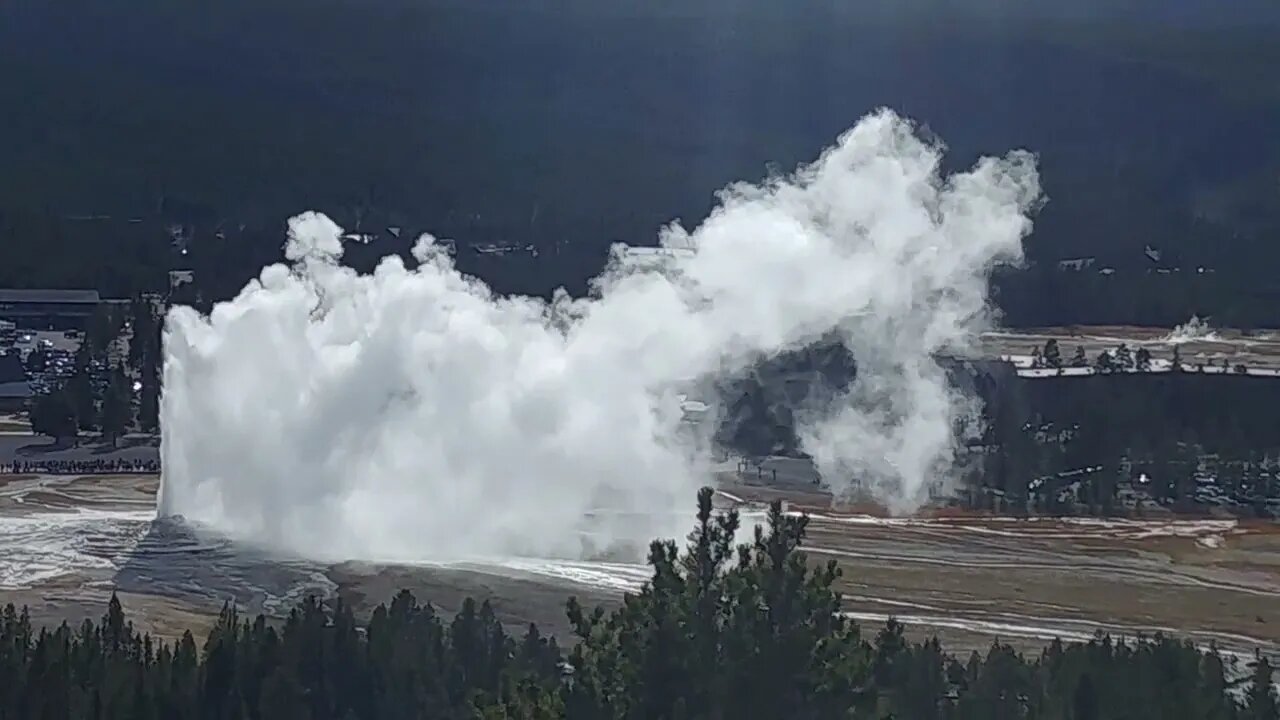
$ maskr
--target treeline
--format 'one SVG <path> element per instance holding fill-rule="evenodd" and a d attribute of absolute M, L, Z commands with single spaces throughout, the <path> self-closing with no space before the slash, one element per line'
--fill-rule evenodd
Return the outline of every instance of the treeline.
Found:
<path fill-rule="evenodd" d="M 69 217 L 41 211 L 0 207 L 0 288 L 97 289 L 104 297 L 129 298 L 142 294 L 170 292 L 170 270 L 191 271 L 194 283 L 176 288 L 169 300 L 207 310 L 214 303 L 232 298 L 267 265 L 285 261 L 282 250 L 287 234 L 286 219 L 310 205 L 293 205 L 266 219 L 235 216 L 222 217 L 190 212 L 182 203 L 168 202 L 137 216 Z M 320 207 L 349 232 L 370 235 L 370 244 L 347 243 L 344 262 L 367 273 L 385 256 L 398 255 L 412 268 L 411 246 L 423 232 L 460 242 L 455 262 L 462 272 L 482 278 L 499 292 L 547 296 L 561 286 L 578 296 L 588 292 L 588 281 L 603 270 L 615 231 L 576 229 L 549 211 L 541 212 L 536 232 L 513 220 L 510 224 L 461 219 L 445 212 L 441 218 L 412 221 L 399 214 L 374 211 L 360 202 L 326 204 Z M 474 249 L 490 245 L 505 249 L 489 256 Z M 72 264 L 49 262 L 50 257 L 81 257 Z M 576 232 L 592 234 L 571 245 L 566 239 Z M 643 240 L 654 237 L 647 224 Z"/>
<path fill-rule="evenodd" d="M 12 288 L 97 289 L 105 297 L 124 298 L 143 292 L 163 290 L 172 256 L 166 237 L 164 218 L 149 213 L 138 223 L 127 217 L 108 219 L 87 217 L 81 218 L 48 210 L 34 210 L 0 205 L 0 287 Z"/>
<path fill-rule="evenodd" d="M 193 221 L 191 209 L 163 202 L 136 215 L 82 217 L 53 211 L 0 206 L 0 287 L 24 288 L 95 289 L 108 298 L 132 298 L 144 293 L 164 293 L 168 288 L 168 271 L 197 268 L 208 293 L 222 299 L 229 298 L 266 263 L 281 259 L 285 236 L 284 215 L 259 225 L 247 225 L 239 220 L 225 227 L 216 219 L 197 212 Z M 195 243 L 176 242 L 175 238 L 194 234 Z M 59 262 L 52 258 L 76 258 L 76 262 Z"/>
<path fill-rule="evenodd" d="M 166 291 L 170 269 L 193 270 L 196 282 L 176 299 L 204 306 L 233 297 L 263 266 L 282 260 L 285 214 L 263 221 L 232 219 L 186 220 L 181 208 L 157 211 L 138 218 L 71 219 L 46 213 L 0 209 L 0 287 L 92 288 L 109 297 L 132 297 L 142 293 Z M 1117 263 L 1114 274 L 1100 274 L 1096 265 L 1081 271 L 1059 269 L 1055 258 L 1028 241 L 1028 249 L 1043 258 L 1025 269 L 1000 273 L 993 281 L 996 302 L 1008 327 L 1041 327 L 1065 325 L 1131 325 L 1172 327 L 1194 316 L 1212 317 L 1216 325 L 1246 329 L 1280 327 L 1280 285 L 1264 270 L 1280 260 L 1270 246 L 1254 246 L 1243 262 L 1221 243 L 1204 243 L 1224 253 L 1178 263 L 1178 272 L 1163 271 L 1135 249 L 1130 263 Z M 545 212 L 537 228 L 524 227 L 525 220 L 478 226 L 451 218 L 409 220 L 354 204 L 326 208 L 341 225 L 354 230 L 358 224 L 377 238 L 370 245 L 348 244 L 348 264 L 367 270 L 388 253 L 408 259 L 413 240 L 424 231 L 461 242 L 457 260 L 462 271 L 479 276 L 500 292 L 548 296 L 562 285 L 577 295 L 587 291 L 587 281 L 602 270 L 613 237 L 646 243 L 653 233 L 593 227 L 590 236 Z M 516 244 L 516 252 L 486 258 L 469 247 L 489 242 Z M 47 262 L 52 256 L 85 258 L 73 264 Z M 399 238 L 388 234 L 387 227 L 398 228 Z M 1071 256 L 1069 247 L 1057 253 Z M 175 231 L 185 239 L 174 242 Z M 1207 264 L 1211 272 L 1197 272 Z"/>
<path fill-rule="evenodd" d="M 0 286 L 97 288 L 118 298 L 165 287 L 165 271 L 178 262 L 167 236 L 171 222 L 195 229 L 191 250 L 206 299 L 224 299 L 281 252 L 283 220 L 312 208 L 338 215 L 349 230 L 424 229 L 468 243 L 534 244 L 541 254 L 508 256 L 483 272 L 500 292 L 547 293 L 561 284 L 575 290 L 599 270 L 608 242 L 651 242 L 664 222 L 704 218 L 718 188 L 810 160 L 860 117 L 884 105 L 916 118 L 948 143 L 948 170 L 968 165 L 979 155 L 1021 146 L 1039 154 L 1048 202 L 1026 244 L 1032 268 L 1001 279 L 998 301 L 1014 326 L 1077 322 L 1173 325 L 1195 314 L 1236 326 L 1280 325 L 1275 279 L 1280 212 L 1274 189 L 1280 166 L 1280 95 L 1264 70 L 1278 66 L 1274 3 L 1253 0 L 1228 22 L 1208 0 L 1078 7 L 1046 2 L 991 6 L 927 0 L 876 13 L 830 3 L 741 2 L 729 16 L 718 1 L 620 9 L 573 1 L 558 7 L 502 2 L 232 0 L 179 13 L 162 0 L 82 0 L 75 10 L 36 1 L 0 5 L 0 124 Z M 1095 258 L 1086 272 L 1060 272 L 1059 260 Z M 974 103 L 999 112 L 972 113 Z"/>
<path fill-rule="evenodd" d="M 1102 635 L 1086 644 L 1053 643 L 1036 657 L 1024 657 L 1000 642 L 963 660 L 948 656 L 936 641 L 909 643 L 899 622 L 891 621 L 872 638 L 841 614 L 840 573 L 834 563 L 814 568 L 801 550 L 808 518 L 786 516 L 777 504 L 748 543 L 733 547 L 740 520 L 734 511 L 713 516 L 709 489 L 699 495 L 698 522 L 683 553 L 670 541 L 655 541 L 650 550 L 651 581 L 614 611 L 588 610 L 571 598 L 566 606 L 576 642 L 567 653 L 531 625 L 520 637 L 508 635 L 489 604 L 468 600 L 449 621 L 404 590 L 361 625 L 340 599 L 329 609 L 310 597 L 280 625 L 261 617 L 243 621 L 231 607 L 225 608 L 201 647 L 189 632 L 171 645 L 137 633 L 114 596 L 102 621 L 36 631 L 26 612 L 7 607 L 0 620 L 0 718 L 72 718 L 334 720 L 417 718 L 562 718 L 636 720 L 719 718 L 959 720 L 1146 718 L 1276 720 L 1277 706 L 1270 661 L 1260 654 L 1242 667 L 1215 651 L 1161 637 L 1120 643 Z"/>
<path fill-rule="evenodd" d="M 1011 364 L 996 361 L 946 362 L 953 383 L 982 399 L 982 435 L 968 439 L 962 456 L 961 500 L 972 507 L 1010 512 L 1121 514 L 1160 507 L 1179 512 L 1207 512 L 1212 506 L 1237 515 L 1272 517 L 1280 510 L 1280 395 L 1280 380 L 1240 373 L 1150 372 L 1153 361 L 1146 349 L 1116 348 L 1092 358 L 1052 342 L 1035 356 L 1041 366 L 1090 367 L 1098 372 L 1088 376 L 1019 377 Z M 768 361 L 722 388 L 723 416 L 715 438 L 721 446 L 751 457 L 804 454 L 796 436 L 794 410 L 822 393 L 845 387 L 856 377 L 856 362 L 837 344 L 831 343 Z"/>
<path fill-rule="evenodd" d="M 994 281 L 996 303 L 1002 312 L 1002 322 L 1010 327 L 1047 327 L 1073 325 L 1131 325 L 1147 327 L 1174 327 L 1192 317 L 1212 317 L 1215 325 L 1248 330 L 1280 326 L 1280 284 L 1257 265 L 1255 258 L 1272 258 L 1272 249 L 1252 244 L 1246 253 L 1228 243 L 1206 240 L 1202 246 L 1207 249 L 1199 258 L 1158 264 L 1135 251 L 1126 263 L 1116 263 L 1112 273 L 1100 273 L 1101 262 L 1080 271 L 1060 268 L 1056 260 L 1073 256 L 1068 247 L 1061 248 L 1058 257 L 1042 256 L 1042 261 L 1026 269 L 999 273 Z"/>
<path fill-rule="evenodd" d="M 1115 514 L 1134 511 L 1144 498 L 1176 511 L 1205 511 L 1214 505 L 1238 514 L 1273 515 L 1280 495 L 1280 416 L 1274 411 L 1280 401 L 1280 383 L 1275 378 L 1171 372 L 1025 379 L 997 367 L 977 383 L 987 414 L 987 433 L 971 450 L 981 458 L 970 481 L 971 488 L 999 490 L 1008 509 Z M 975 502 L 991 503 L 991 496 L 975 492 Z"/>
<path fill-rule="evenodd" d="M 105 438 L 114 442 L 133 428 L 153 433 L 159 429 L 159 409 L 161 357 L 161 320 L 152 301 L 137 297 L 124 312 L 102 304 L 90 320 L 69 367 L 53 350 L 37 348 L 27 355 L 25 366 L 28 374 L 40 388 L 30 405 L 30 421 L 34 432 L 57 438 L 76 437 L 80 431 L 100 431 Z M 129 346 L 126 353 L 113 352 L 123 340 Z"/>

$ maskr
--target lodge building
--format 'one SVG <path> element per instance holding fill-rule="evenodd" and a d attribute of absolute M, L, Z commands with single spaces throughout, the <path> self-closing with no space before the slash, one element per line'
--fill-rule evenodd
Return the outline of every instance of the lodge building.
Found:
<path fill-rule="evenodd" d="M 127 300 L 102 299 L 97 290 L 50 290 L 28 289 L 0 289 L 0 319 L 11 322 L 20 330 L 83 330 L 97 309 L 104 304 L 116 305 L 127 304 Z"/>

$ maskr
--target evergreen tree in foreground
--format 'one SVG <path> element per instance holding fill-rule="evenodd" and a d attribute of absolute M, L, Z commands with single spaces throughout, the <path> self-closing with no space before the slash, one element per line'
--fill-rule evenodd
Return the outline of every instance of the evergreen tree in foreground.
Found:
<path fill-rule="evenodd" d="M 573 680 L 566 694 L 566 717 L 571 718 L 812 718 L 846 717 L 869 702 L 870 655 L 855 626 L 840 615 L 840 597 L 831 587 L 840 574 L 834 562 L 815 571 L 799 551 L 808 517 L 787 517 L 776 502 L 770 509 L 766 528 L 756 527 L 753 541 L 734 552 L 733 540 L 741 519 L 734 510 L 713 518 L 710 488 L 699 493 L 698 524 L 682 557 L 672 541 L 652 543 L 649 556 L 654 579 L 613 614 L 587 613 L 572 599 L 568 616 L 581 642 L 572 653 Z"/>
<path fill-rule="evenodd" d="M 1259 655 L 1255 661 L 1244 717 L 1250 720 L 1275 720 L 1280 719 L 1280 708 L 1278 704 L 1276 691 L 1273 682 L 1273 668 L 1270 662 L 1266 657 Z"/>

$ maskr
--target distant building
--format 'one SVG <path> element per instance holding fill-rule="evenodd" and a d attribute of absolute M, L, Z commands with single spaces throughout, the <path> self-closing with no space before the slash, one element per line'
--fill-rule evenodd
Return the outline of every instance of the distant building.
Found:
<path fill-rule="evenodd" d="M 194 283 L 195 277 L 193 270 L 180 269 L 178 270 L 170 270 L 168 274 L 169 282 L 169 289 L 171 293 L 181 286 Z"/>
<path fill-rule="evenodd" d="M 5 383 L 0 383 L 0 412 L 9 413 L 15 413 L 27 410 L 31 400 L 34 396 L 34 391 L 28 381 L 24 380 L 19 382 Z"/>
<path fill-rule="evenodd" d="M 505 257 L 509 255 L 524 254 L 534 258 L 539 257 L 539 248 L 533 244 L 520 245 L 516 244 L 484 243 L 472 246 L 473 252 L 480 256 L 497 257 Z"/>
<path fill-rule="evenodd" d="M 1081 271 L 1092 266 L 1095 261 L 1095 257 L 1080 257 L 1078 258 L 1063 259 L 1058 261 L 1058 269 L 1061 271 Z"/>
<path fill-rule="evenodd" d="M 102 299 L 97 290 L 46 290 L 0 289 L 0 319 L 12 322 L 19 328 L 53 330 L 83 329 L 96 310 L 104 304 L 123 304 L 129 301 Z"/>
<path fill-rule="evenodd" d="M 679 399 L 683 422 L 695 425 L 705 420 L 709 415 L 709 405 L 702 401 L 688 398 L 687 396 L 682 394 Z"/>
<path fill-rule="evenodd" d="M 195 275 L 193 270 L 178 269 L 169 271 L 169 292 L 163 299 L 153 302 L 153 308 L 158 313 L 163 312 L 163 305 L 192 305 L 199 304 L 202 296 L 195 282 Z"/>
<path fill-rule="evenodd" d="M 620 245 L 615 251 L 620 259 L 631 267 L 652 270 L 664 270 L 673 268 L 679 261 L 695 257 L 696 251 L 691 247 L 665 246 L 640 246 Z"/>

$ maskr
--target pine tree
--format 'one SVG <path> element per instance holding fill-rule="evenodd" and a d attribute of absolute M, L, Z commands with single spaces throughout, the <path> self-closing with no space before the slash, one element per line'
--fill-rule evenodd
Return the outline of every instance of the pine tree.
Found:
<path fill-rule="evenodd" d="M 1277 720 L 1280 716 L 1275 688 L 1272 681 L 1273 669 L 1269 659 L 1259 652 L 1254 663 L 1254 669 L 1248 693 L 1245 717 L 1249 720 Z"/>
<path fill-rule="evenodd" d="M 144 368 L 141 380 L 141 388 L 139 400 L 138 417 L 139 426 L 144 432 L 153 433 L 159 429 L 160 395 L 161 387 L 158 375 L 148 373 Z"/>
<path fill-rule="evenodd" d="M 1133 369 L 1134 365 L 1134 357 L 1127 344 L 1121 343 L 1118 348 L 1114 351 L 1114 364 L 1117 369 L 1124 371 Z"/>
<path fill-rule="evenodd" d="M 1099 353 L 1095 362 L 1095 367 L 1097 371 L 1104 374 L 1112 373 L 1118 366 L 1110 351 L 1104 350 Z"/>
<path fill-rule="evenodd" d="M 119 335 L 122 323 L 122 319 L 116 315 L 108 305 L 99 305 L 91 316 L 88 323 L 82 346 L 86 349 L 90 356 L 96 359 L 105 359 L 109 348 Z"/>
<path fill-rule="evenodd" d="M 151 355 L 155 354 L 154 340 L 157 333 L 156 323 L 151 304 L 142 298 L 135 298 L 131 303 L 129 308 L 130 320 L 130 333 L 128 359 L 130 367 L 136 371 L 141 371 Z"/>
<path fill-rule="evenodd" d="M 551 720 L 555 718 L 913 718 L 921 720 L 980 720 L 1156 718 L 1277 720 L 1271 664 L 1260 654 L 1238 705 L 1217 652 L 1159 636 L 1118 643 L 1102 633 L 1089 643 L 1053 643 L 1034 661 L 997 642 L 964 663 L 946 655 L 936 639 L 913 645 L 897 620 L 890 620 L 869 645 L 841 615 L 836 567 L 811 568 L 800 549 L 808 522 L 771 505 L 765 526 L 734 551 L 737 513 L 713 514 L 708 489 L 699 494 L 698 523 L 682 553 L 673 542 L 654 542 L 649 551 L 653 578 L 617 610 L 588 612 L 571 599 L 567 611 L 579 640 L 565 670 L 559 648 L 531 625 L 518 642 L 505 633 L 493 605 L 468 600 L 447 627 L 430 605 L 420 605 L 407 590 L 374 610 L 361 634 L 349 605 L 306 597 L 278 631 L 262 616 L 245 622 L 226 604 L 199 651 L 190 632 L 172 646 L 137 633 L 114 595 L 99 621 L 35 631 L 26 612 L 7 606 L 0 616 L 0 718 L 48 717 L 204 720 L 473 718 Z"/>
<path fill-rule="evenodd" d="M 1058 341 L 1052 338 L 1045 343 L 1042 355 L 1044 361 L 1047 366 L 1053 368 L 1062 368 L 1062 363 L 1061 352 Z"/>
<path fill-rule="evenodd" d="M 104 395 L 102 406 L 102 431 L 104 436 L 114 444 L 126 433 L 131 420 L 132 410 L 131 406 L 132 392 L 131 383 L 121 368 L 117 366 L 112 369 L 108 386 Z"/>
<path fill-rule="evenodd" d="M 1152 364 L 1152 358 L 1150 352 L 1144 347 L 1140 347 L 1137 351 L 1134 357 L 1134 367 L 1140 372 L 1150 372 Z"/>
<path fill-rule="evenodd" d="M 570 656 L 573 680 L 565 701 L 566 718 L 772 717 L 823 718 L 841 715 L 869 700 L 864 691 L 870 679 L 870 654 L 854 626 L 839 614 L 840 598 L 832 588 L 840 573 L 834 563 L 813 571 L 800 551 L 808 518 L 786 516 L 777 502 L 769 509 L 766 528 L 756 529 L 754 542 L 738 548 L 736 564 L 730 566 L 732 535 L 739 522 L 735 511 L 712 517 L 710 489 L 699 493 L 699 522 L 682 557 L 672 542 L 654 542 L 650 549 L 651 582 L 614 614 L 588 613 L 574 601 L 569 604 L 569 619 L 581 641 Z"/>
<path fill-rule="evenodd" d="M 150 302 L 138 297 L 130 305 L 131 329 L 128 358 L 130 368 L 135 371 L 141 384 L 138 413 L 138 424 L 145 432 L 156 432 L 159 427 L 159 405 L 161 390 L 162 357 L 161 352 L 161 321 Z"/>
<path fill-rule="evenodd" d="M 41 347 L 37 347 L 30 352 L 27 356 L 24 365 L 26 371 L 30 374 L 36 374 L 44 372 L 48 368 L 49 362 L 49 353 Z"/>
<path fill-rule="evenodd" d="M 78 430 L 74 405 L 69 393 L 64 388 L 53 392 L 37 396 L 31 410 L 30 419 L 33 432 L 60 440 L 76 437 Z"/>
<path fill-rule="evenodd" d="M 94 395 L 90 361 L 82 345 L 82 350 L 78 352 L 76 356 L 74 373 L 64 386 L 70 397 L 79 429 L 84 430 L 92 430 L 98 427 L 99 422 L 98 411 Z"/>
<path fill-rule="evenodd" d="M 1092 678 L 1087 672 L 1080 677 L 1074 692 L 1072 703 L 1072 720 L 1099 720 L 1099 702 L 1096 689 Z"/>
<path fill-rule="evenodd" d="M 1077 345 L 1071 361 L 1071 367 L 1088 367 L 1089 364 L 1084 347 L 1081 345 Z"/>

